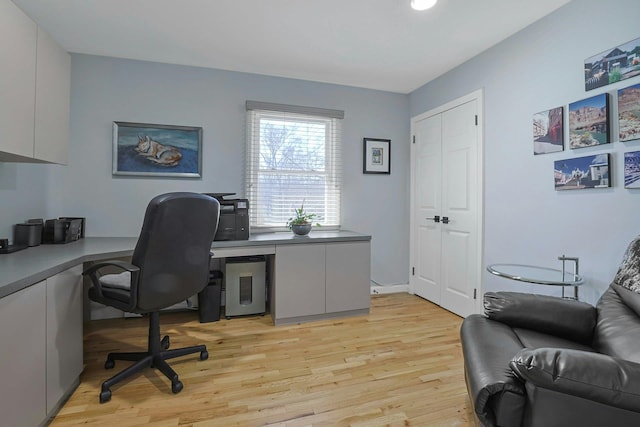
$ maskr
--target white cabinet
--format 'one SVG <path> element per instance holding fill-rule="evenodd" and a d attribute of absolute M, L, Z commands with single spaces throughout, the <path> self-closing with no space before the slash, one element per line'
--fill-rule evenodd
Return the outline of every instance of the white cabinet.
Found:
<path fill-rule="evenodd" d="M 274 284 L 272 295 L 272 315 L 276 324 L 286 323 L 332 317 L 343 313 L 368 312 L 370 305 L 370 241 L 353 242 L 276 245 Z"/>
<path fill-rule="evenodd" d="M 58 274 L 36 284 L 0 299 L 0 338 L 3 348 L 0 352 L 0 377 L 5 385 L 5 391 L 0 399 L 1 424 L 9 426 L 32 426 L 43 425 L 48 416 L 58 409 L 58 405 L 73 391 L 83 367 L 82 292 L 81 265 Z"/>
<path fill-rule="evenodd" d="M 43 162 L 66 163 L 69 137 L 70 77 L 70 56 L 25 14 L 9 0 L 0 0 L 0 59 L 2 66 L 2 79 L 0 79 L 0 161 L 9 162 Z"/>
<path fill-rule="evenodd" d="M 66 165 L 68 156 L 70 107 L 70 56 L 45 32 L 38 27 L 37 44 L 37 57 L 35 95 L 34 159 Z"/>
<path fill-rule="evenodd" d="M 326 245 L 326 312 L 338 312 L 363 309 L 370 309 L 370 241 L 365 242 L 334 243 Z"/>
<path fill-rule="evenodd" d="M 276 246 L 275 267 L 275 283 L 273 295 L 275 305 L 274 309 L 278 319 L 322 314 L 325 313 L 325 244 L 296 244 L 294 245 L 280 245 Z"/>
<path fill-rule="evenodd" d="M 2 66 L 2 78 L 0 78 L 0 152 L 5 152 L 4 156 L 0 153 L 0 161 L 7 159 L 12 160 L 11 155 L 29 158 L 33 157 L 35 97 L 36 50 L 37 36 L 37 25 L 9 0 L 0 0 L 0 62 Z"/>
<path fill-rule="evenodd" d="M 0 299 L 0 341 L 3 347 L 0 353 L 0 377 L 3 383 L 3 392 L 0 401 L 0 414 L 2 414 L 2 425 L 11 426 L 36 426 L 41 424 L 46 416 L 46 330 L 46 284 L 44 281 Z"/>
<path fill-rule="evenodd" d="M 47 279 L 46 284 L 47 305 L 46 316 L 46 391 L 47 415 L 56 409 L 69 392 L 74 388 L 83 369 L 83 303 L 82 266 L 77 266 Z"/>

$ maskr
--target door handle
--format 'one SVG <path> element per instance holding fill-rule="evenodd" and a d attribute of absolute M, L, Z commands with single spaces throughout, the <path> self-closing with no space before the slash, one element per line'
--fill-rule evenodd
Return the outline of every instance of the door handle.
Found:
<path fill-rule="evenodd" d="M 432 218 L 426 218 L 426 220 L 432 220 L 437 223 L 441 222 L 440 221 L 440 216 L 437 216 L 437 215 Z"/>
<path fill-rule="evenodd" d="M 449 223 L 449 218 L 446 216 L 445 215 L 442 219 L 442 223 L 447 224 Z"/>

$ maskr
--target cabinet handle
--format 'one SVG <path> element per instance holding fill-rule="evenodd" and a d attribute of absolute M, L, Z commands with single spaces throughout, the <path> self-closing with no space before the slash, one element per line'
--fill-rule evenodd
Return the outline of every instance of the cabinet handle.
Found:
<path fill-rule="evenodd" d="M 442 219 L 442 223 L 447 224 L 449 223 L 449 218 L 446 216 L 445 215 Z"/>
<path fill-rule="evenodd" d="M 437 223 L 441 222 L 440 221 L 440 216 L 437 216 L 437 215 L 432 218 L 426 218 L 426 220 L 432 220 Z"/>

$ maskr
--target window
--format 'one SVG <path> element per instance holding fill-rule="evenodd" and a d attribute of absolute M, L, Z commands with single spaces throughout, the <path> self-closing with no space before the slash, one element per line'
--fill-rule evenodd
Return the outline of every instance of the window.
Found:
<path fill-rule="evenodd" d="M 260 228 L 266 230 L 283 229 L 288 219 L 294 215 L 294 210 L 304 204 L 305 211 L 318 215 L 317 222 L 329 228 L 338 228 L 340 224 L 341 162 L 340 152 L 342 111 L 331 110 L 247 101 L 247 136 L 246 195 L 250 202 L 250 224 L 253 229 Z"/>

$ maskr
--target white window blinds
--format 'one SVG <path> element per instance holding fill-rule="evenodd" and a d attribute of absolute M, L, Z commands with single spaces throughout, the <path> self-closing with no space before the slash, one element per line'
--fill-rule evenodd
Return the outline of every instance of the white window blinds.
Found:
<path fill-rule="evenodd" d="M 304 202 L 305 212 L 317 214 L 317 222 L 329 228 L 338 228 L 340 224 L 341 165 L 341 122 L 344 115 L 343 111 L 258 102 L 246 101 L 247 119 L 246 195 L 250 202 L 250 224 L 252 228 L 273 229 L 284 229 L 287 221 Z"/>

